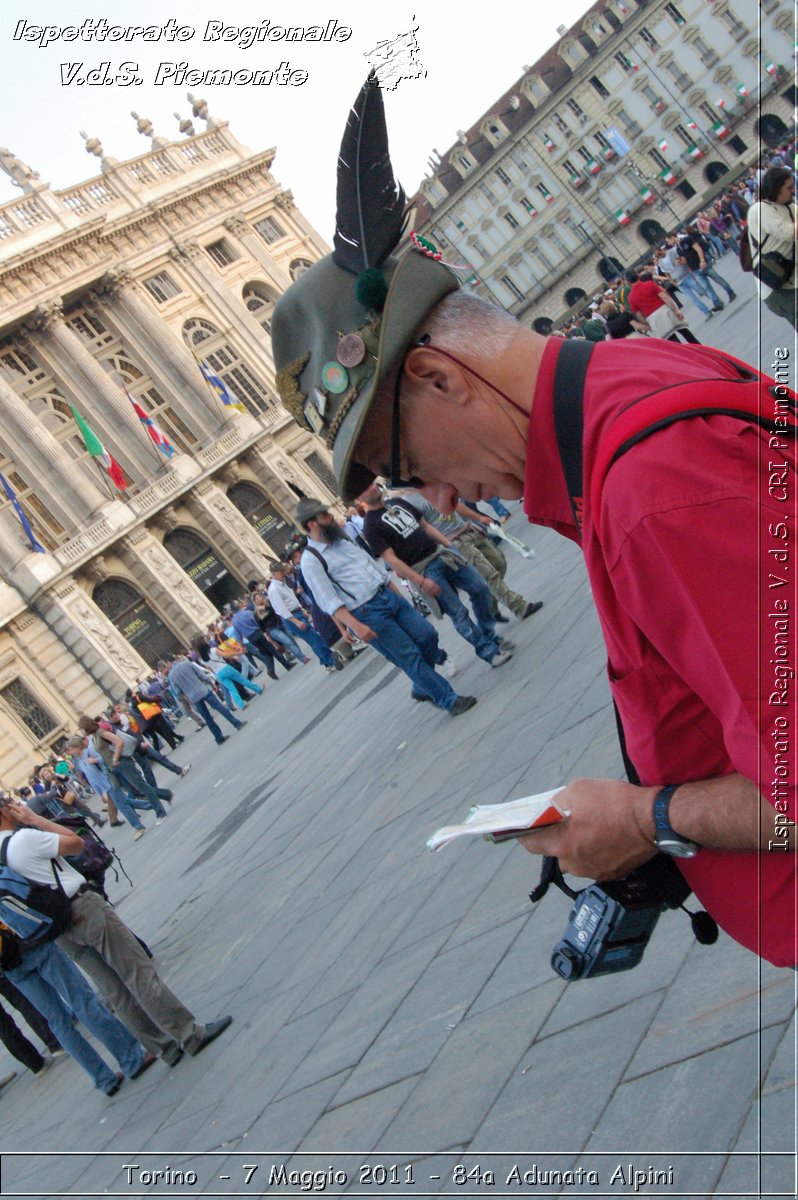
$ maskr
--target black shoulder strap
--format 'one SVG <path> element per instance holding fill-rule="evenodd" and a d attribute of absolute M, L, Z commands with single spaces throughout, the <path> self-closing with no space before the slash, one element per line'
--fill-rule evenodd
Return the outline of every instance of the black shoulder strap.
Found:
<path fill-rule="evenodd" d="M 578 530 L 582 528 L 583 470 L 583 397 L 586 374 L 595 343 L 579 339 L 567 339 L 560 348 L 554 379 L 554 420 L 558 448 L 570 502 Z"/>
<path fill-rule="evenodd" d="M 322 554 L 313 547 L 308 544 L 305 548 L 311 554 L 318 559 L 327 577 L 331 579 L 340 592 L 352 599 L 354 599 L 351 593 L 341 586 L 330 574 L 329 568 Z"/>
<path fill-rule="evenodd" d="M 2 844 L 0 844 L 0 867 L 4 867 L 7 866 L 7 850 L 8 844 L 14 835 L 13 831 L 8 837 L 3 838 Z"/>
<path fill-rule="evenodd" d="M 8 865 L 7 860 L 7 851 L 9 843 L 13 837 L 19 830 L 15 830 L 0 843 L 0 867 L 5 867 Z M 65 894 L 60 877 L 59 873 L 62 869 L 54 858 L 50 860 L 57 890 Z"/>

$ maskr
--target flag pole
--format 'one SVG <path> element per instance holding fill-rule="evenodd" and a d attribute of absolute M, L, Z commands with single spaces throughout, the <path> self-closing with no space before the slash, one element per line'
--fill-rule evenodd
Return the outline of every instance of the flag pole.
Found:
<path fill-rule="evenodd" d="M 144 430 L 143 432 L 147 442 L 158 461 L 159 466 L 166 466 L 166 461 L 165 456 L 160 453 L 154 444 L 148 433 Z M 115 373 L 116 380 L 130 403 L 133 404 L 133 397 L 129 391 L 126 383 L 119 372 Z"/>

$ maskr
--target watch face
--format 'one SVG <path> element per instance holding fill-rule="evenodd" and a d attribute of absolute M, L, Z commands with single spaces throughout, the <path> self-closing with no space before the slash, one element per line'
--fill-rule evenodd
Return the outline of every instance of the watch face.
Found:
<path fill-rule="evenodd" d="M 700 848 L 696 844 L 676 836 L 660 835 L 656 841 L 657 846 L 660 851 L 672 857 L 681 858 L 691 858 L 695 856 Z"/>

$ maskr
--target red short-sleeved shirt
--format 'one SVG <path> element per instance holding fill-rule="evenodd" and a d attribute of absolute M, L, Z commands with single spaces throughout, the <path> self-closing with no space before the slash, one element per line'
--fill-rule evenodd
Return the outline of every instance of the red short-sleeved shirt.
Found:
<path fill-rule="evenodd" d="M 629 293 L 628 304 L 631 311 L 641 313 L 643 317 L 647 317 L 663 305 L 664 301 L 661 294 L 662 286 L 653 280 L 640 280 L 633 285 Z"/>
<path fill-rule="evenodd" d="M 774 806 L 774 737 L 788 722 L 789 766 L 777 775 L 789 819 L 796 820 L 797 681 L 792 680 L 789 705 L 773 703 L 777 677 L 774 632 L 789 630 L 789 662 L 795 665 L 795 623 L 798 617 L 797 570 L 780 571 L 769 551 L 785 546 L 773 529 L 786 519 L 793 541 L 798 481 L 791 475 L 789 500 L 769 493 L 763 464 L 784 458 L 755 425 L 720 415 L 678 422 L 639 443 L 618 460 L 605 478 L 601 506 L 601 545 L 597 538 L 590 509 L 590 473 L 602 431 L 615 413 L 645 392 L 691 379 L 735 377 L 707 348 L 648 341 L 598 344 L 592 355 L 585 386 L 583 553 L 608 652 L 609 684 L 624 726 L 629 755 L 645 785 L 676 784 L 737 772 L 757 782 L 763 796 Z M 678 864 L 700 901 L 732 937 L 779 966 L 796 962 L 796 855 L 777 849 L 762 854 L 706 850 Z M 552 405 L 554 375 L 560 342 L 551 338 L 543 355 L 530 418 L 524 508 L 529 519 L 578 540 L 557 450 Z M 773 574 L 790 582 L 769 587 Z"/>

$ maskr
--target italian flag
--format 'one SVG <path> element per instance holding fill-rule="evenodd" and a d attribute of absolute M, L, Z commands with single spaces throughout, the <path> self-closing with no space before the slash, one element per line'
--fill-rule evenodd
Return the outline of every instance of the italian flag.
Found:
<path fill-rule="evenodd" d="M 677 176 L 670 168 L 667 168 L 659 174 L 666 185 L 671 186 L 676 182 Z"/>
<path fill-rule="evenodd" d="M 725 109 L 726 105 L 726 102 L 724 98 L 719 98 L 717 102 L 717 107 L 722 108 L 720 109 Z"/>
<path fill-rule="evenodd" d="M 739 84 L 736 89 L 736 91 L 739 96 L 744 98 L 750 95 L 749 91 L 744 84 Z"/>
<path fill-rule="evenodd" d="M 640 188 L 640 193 L 644 204 L 649 205 L 655 201 L 655 195 L 651 189 L 647 187 Z"/>
<path fill-rule="evenodd" d="M 697 145 L 693 144 L 688 148 L 687 152 L 688 156 L 692 159 L 697 159 L 702 157 L 702 152 Z"/>
<path fill-rule="evenodd" d="M 548 135 L 544 135 L 544 145 L 547 151 L 552 152 L 556 148 L 554 142 Z"/>
<path fill-rule="evenodd" d="M 719 120 L 712 125 L 711 130 L 720 141 L 728 135 L 729 131 L 722 121 Z"/>
<path fill-rule="evenodd" d="M 553 202 L 554 198 L 553 195 L 544 187 L 541 188 L 541 193 L 543 196 L 546 203 L 549 204 Z"/>
<path fill-rule="evenodd" d="M 687 122 L 687 128 L 694 131 L 698 129 L 698 125 L 694 122 L 690 121 L 691 122 Z"/>
<path fill-rule="evenodd" d="M 629 214 L 624 209 L 620 209 L 615 212 L 616 219 L 619 225 L 622 226 L 629 224 L 631 219 Z"/>
<path fill-rule="evenodd" d="M 772 76 L 778 74 L 778 67 L 775 63 L 771 62 L 767 62 L 765 65 L 765 70 L 768 74 Z"/>
<path fill-rule="evenodd" d="M 105 448 L 100 440 L 88 424 L 71 404 L 70 407 L 71 411 L 80 432 L 86 448 L 90 456 L 97 459 L 117 488 L 122 491 L 128 487 L 128 483 L 119 464 Z"/>
<path fill-rule="evenodd" d="M 579 175 L 575 175 L 571 177 L 571 183 L 574 188 L 578 188 L 582 186 L 584 182 L 584 178 Z"/>
<path fill-rule="evenodd" d="M 601 154 L 606 160 L 610 160 L 615 157 L 616 152 L 611 146 L 607 146 L 602 148 Z"/>
<path fill-rule="evenodd" d="M 601 168 L 601 164 L 594 159 L 590 159 L 586 164 L 588 170 L 590 175 L 594 175 L 600 172 Z"/>
<path fill-rule="evenodd" d="M 668 144 L 666 140 L 662 139 L 657 143 L 658 149 L 661 153 L 665 153 L 668 148 Z"/>

